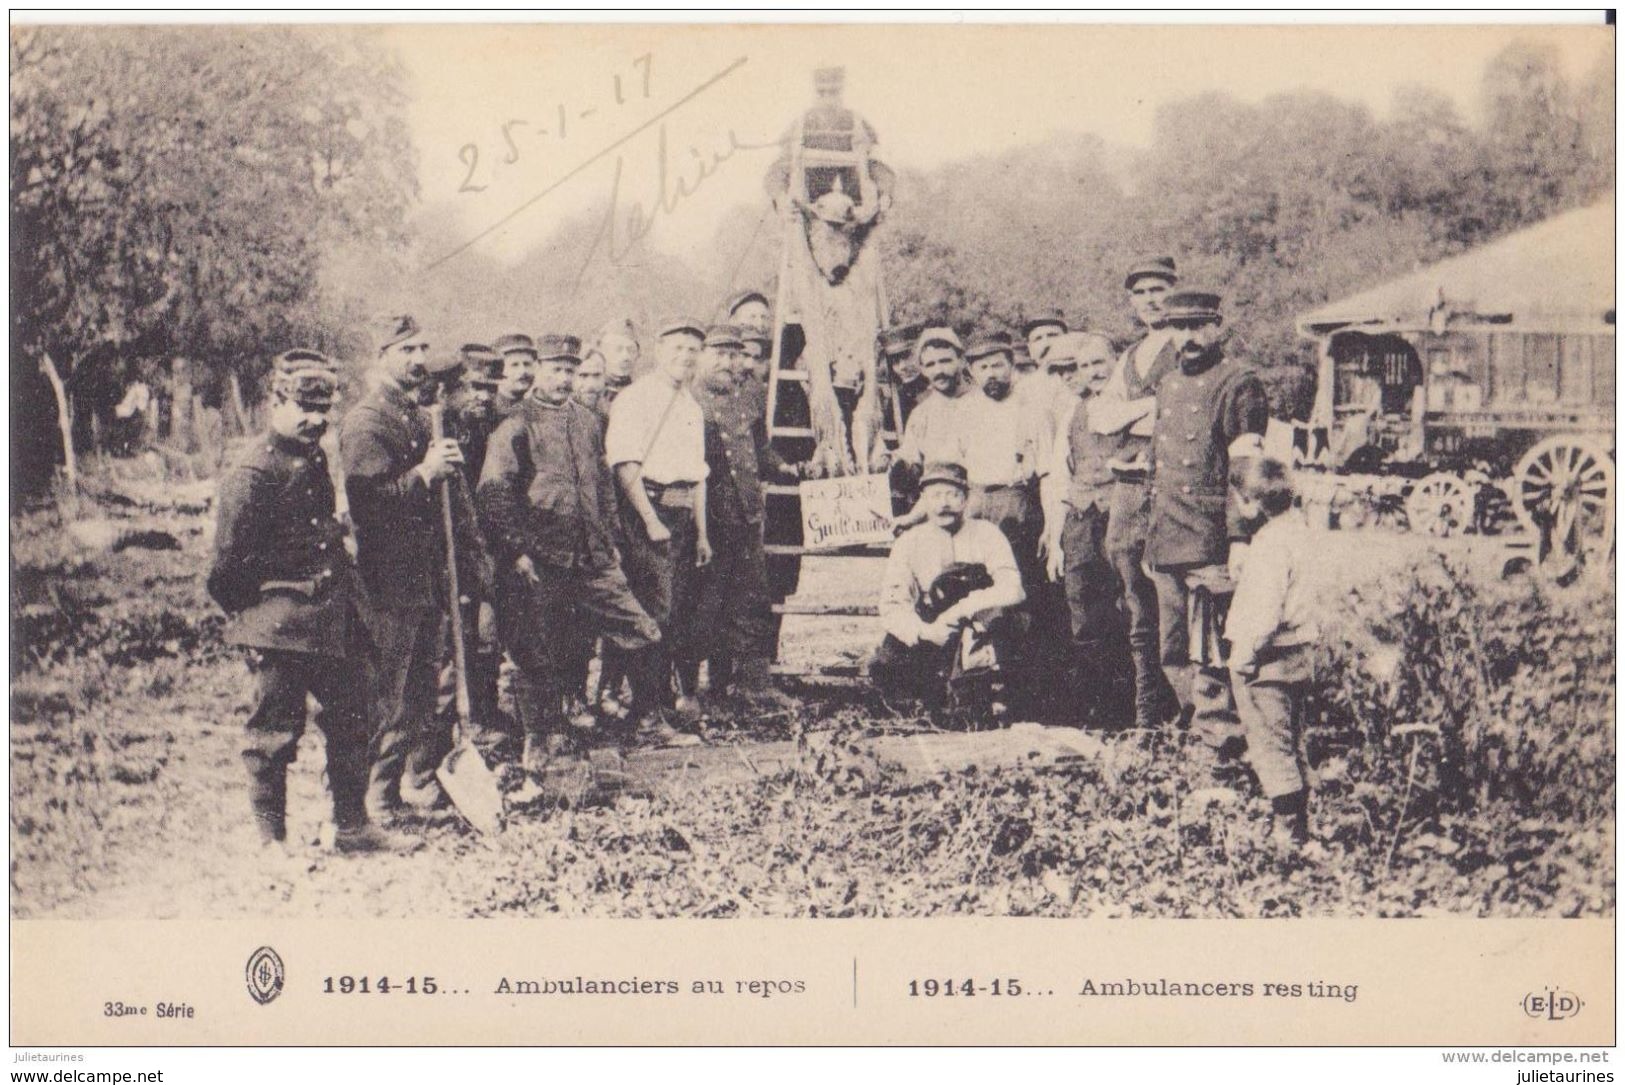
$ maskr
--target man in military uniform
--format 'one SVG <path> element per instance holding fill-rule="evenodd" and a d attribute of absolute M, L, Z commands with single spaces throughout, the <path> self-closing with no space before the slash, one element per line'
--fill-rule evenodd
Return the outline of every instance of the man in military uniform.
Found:
<path fill-rule="evenodd" d="M 499 337 L 492 345 L 502 362 L 501 376 L 496 399 L 499 418 L 505 418 L 515 412 L 524 401 L 533 380 L 533 372 L 536 362 L 536 347 L 531 337 L 522 333 L 511 333 Z"/>
<path fill-rule="evenodd" d="M 896 415 L 889 404 L 883 406 L 884 418 L 895 419 L 900 428 L 906 425 L 916 403 L 926 391 L 927 385 L 923 376 L 919 373 L 914 356 L 914 345 L 921 329 L 917 325 L 887 327 L 879 333 L 878 343 L 882 364 L 877 367 L 882 379 L 882 386 L 896 406 Z"/>
<path fill-rule="evenodd" d="M 466 525 L 458 540 L 459 587 L 462 598 L 465 653 L 474 745 L 489 757 L 499 759 L 516 753 L 519 736 L 498 705 L 502 654 L 491 596 L 492 569 L 472 502 L 491 434 L 500 422 L 496 402 L 502 375 L 502 357 L 484 344 L 470 343 L 460 349 L 460 365 L 453 379 L 446 383 L 443 417 L 445 435 L 456 440 L 463 453 L 462 480 L 453 489 L 459 527 Z M 448 640 L 440 672 L 438 712 L 444 728 L 449 731 L 456 722 L 455 658 Z"/>
<path fill-rule="evenodd" d="M 1222 320 L 1218 293 L 1181 288 L 1165 296 L 1160 324 L 1168 330 L 1179 365 L 1158 384 L 1151 452 L 1151 498 L 1145 562 L 1156 573 L 1164 668 L 1174 689 L 1193 712 L 1192 731 L 1219 756 L 1239 754 L 1241 729 L 1236 719 L 1223 660 L 1192 661 L 1188 621 L 1190 592 L 1198 585 L 1222 581 L 1233 541 L 1245 537 L 1228 488 L 1231 460 L 1262 454 L 1262 437 L 1268 421 L 1268 401 L 1257 371 L 1225 357 L 1220 339 Z"/>
<path fill-rule="evenodd" d="M 1136 319 L 1148 332 L 1124 351 L 1106 384 L 1093 398 L 1087 414 L 1091 432 L 1119 440 L 1105 541 L 1106 554 L 1123 585 L 1135 679 L 1135 727 L 1152 729 L 1176 715 L 1180 702 L 1166 679 L 1161 660 L 1167 647 L 1162 638 L 1179 636 L 1182 630 L 1163 627 L 1158 618 L 1158 588 L 1143 566 L 1150 500 L 1147 466 L 1156 411 L 1155 391 L 1163 378 L 1180 365 L 1166 329 L 1160 327 L 1164 297 L 1178 282 L 1174 259 L 1167 256 L 1152 256 L 1135 261 L 1123 280 Z"/>
<path fill-rule="evenodd" d="M 708 458 L 708 511 L 716 555 L 702 575 L 695 627 L 706 642 L 712 693 L 719 693 L 731 687 L 746 697 L 772 697 L 770 666 L 776 640 L 767 575 L 763 529 L 765 493 L 763 477 L 784 477 L 794 474 L 768 443 L 764 419 L 748 395 L 754 380 L 740 329 L 720 324 L 708 329 L 694 394 L 706 416 L 708 435 L 716 434 Z"/>
<path fill-rule="evenodd" d="M 661 328 L 656 368 L 633 382 L 614 402 L 604 440 L 607 461 L 616 474 L 623 505 L 626 576 L 640 604 L 660 625 L 668 658 L 678 663 L 693 658 L 695 647 L 687 641 L 697 597 L 698 571 L 712 559 L 708 522 L 704 414 L 688 388 L 706 335 L 694 320 L 676 319 Z M 691 688 L 680 689 L 677 707 L 681 715 L 695 717 L 699 709 Z"/>
<path fill-rule="evenodd" d="M 328 783 L 332 794 L 335 849 L 361 852 L 397 842 L 369 823 L 364 801 L 369 761 L 365 671 L 366 637 L 357 615 L 355 577 L 335 514 L 335 492 L 320 441 L 337 394 L 336 369 L 317 351 L 294 349 L 274 362 L 269 433 L 249 445 L 220 481 L 214 556 L 207 578 L 208 592 L 230 616 L 224 640 L 248 649 L 258 688 L 242 754 L 250 782 L 250 807 L 261 844 L 272 857 L 286 857 L 286 775 L 306 723 L 307 695 L 318 701 L 317 723 L 325 738 Z"/>
<path fill-rule="evenodd" d="M 616 397 L 629 386 L 634 378 L 634 370 L 640 354 L 640 347 L 633 322 L 627 318 L 618 318 L 607 323 L 600 330 L 592 345 L 604 358 L 604 391 L 602 397 L 603 410 L 606 416 Z"/>
<path fill-rule="evenodd" d="M 607 426 L 608 406 L 605 400 L 606 379 L 605 356 L 597 346 L 585 348 L 581 362 L 575 373 L 572 396 L 576 401 L 590 410 Z"/>
<path fill-rule="evenodd" d="M 446 602 L 445 557 L 438 485 L 459 472 L 464 456 L 455 438 L 432 439 L 429 418 L 418 402 L 418 390 L 429 379 L 426 364 L 428 345 L 411 316 L 389 318 L 379 329 L 375 388 L 344 417 L 338 433 L 346 488 L 357 544 L 357 562 L 364 590 L 363 614 L 375 648 L 372 765 L 366 800 L 373 819 L 383 823 L 404 813 L 403 799 L 429 809 L 445 804 L 434 773 L 450 744 L 450 733 L 436 717 L 436 688 Z"/>
<path fill-rule="evenodd" d="M 478 503 L 497 563 L 498 614 L 504 638 L 519 668 L 515 688 L 525 735 L 522 765 L 533 773 L 545 766 L 549 736 L 565 734 L 565 699 L 571 692 L 580 645 L 599 635 L 619 650 L 632 680 L 634 714 L 657 712 L 663 701 L 658 625 L 635 600 L 620 563 L 616 538 L 617 501 L 614 481 L 605 460 L 603 431 L 592 411 L 571 399 L 571 385 L 580 349 L 579 340 L 567 335 L 543 335 L 533 390 L 519 411 L 500 426 L 492 439 L 478 491 Z"/>

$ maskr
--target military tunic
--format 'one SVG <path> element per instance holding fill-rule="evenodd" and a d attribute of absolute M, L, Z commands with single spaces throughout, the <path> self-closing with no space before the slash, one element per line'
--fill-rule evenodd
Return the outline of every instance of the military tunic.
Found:
<path fill-rule="evenodd" d="M 1230 539 L 1242 537 L 1241 527 L 1227 495 L 1231 445 L 1247 434 L 1261 438 L 1268 422 L 1268 400 L 1255 371 L 1213 352 L 1216 360 L 1201 369 L 1182 369 L 1168 374 L 1159 385 L 1151 457 L 1151 505 L 1145 561 L 1154 569 L 1178 569 L 1226 562 Z"/>
<path fill-rule="evenodd" d="M 526 731 L 539 734 L 558 721 L 584 646 L 598 635 L 624 653 L 638 653 L 660 642 L 660 628 L 632 595 L 616 546 L 617 503 L 614 483 L 604 459 L 603 429 L 593 411 L 572 400 L 553 406 L 533 398 L 493 433 L 477 494 L 480 511 L 497 563 L 497 614 L 502 637 L 520 670 L 516 691 Z M 515 561 L 527 555 L 536 566 L 534 583 L 515 568 Z"/>
<path fill-rule="evenodd" d="M 335 493 L 325 456 L 318 445 L 273 433 L 246 448 L 220 481 L 214 557 L 205 582 L 209 593 L 230 616 L 224 640 L 248 648 L 257 688 L 242 755 L 249 774 L 252 807 L 266 839 L 282 839 L 286 797 L 286 768 L 294 759 L 305 724 L 307 694 L 318 701 L 317 726 L 323 731 L 336 825 L 349 828 L 365 820 L 362 799 L 366 781 L 368 736 L 364 673 L 365 639 L 356 612 L 356 581 L 335 515 Z"/>
<path fill-rule="evenodd" d="M 1222 748 L 1241 733 L 1226 673 L 1221 665 L 1194 666 L 1191 662 L 1189 600 L 1192 581 L 1202 578 L 1202 568 L 1226 563 L 1231 539 L 1241 537 L 1241 524 L 1227 492 L 1232 447 L 1256 447 L 1268 422 L 1268 401 L 1256 372 L 1224 357 L 1217 348 L 1199 362 L 1168 374 L 1159 385 L 1151 456 L 1150 519 L 1144 562 L 1156 572 L 1162 663 L 1170 684 L 1193 711 L 1192 729 L 1209 747 Z"/>
<path fill-rule="evenodd" d="M 338 431 L 346 490 L 357 539 L 357 562 L 365 590 L 363 612 L 373 644 L 373 755 L 369 799 L 381 815 L 400 802 L 403 781 L 426 799 L 437 792 L 434 773 L 450 744 L 450 731 L 435 713 L 446 589 L 440 506 L 436 488 L 428 485 L 418 471 L 431 439 L 429 419 L 413 398 L 398 386 L 386 383 L 368 394 L 345 416 Z"/>
<path fill-rule="evenodd" d="M 708 659 L 723 655 L 736 659 L 771 659 L 776 640 L 766 568 L 763 529 L 765 499 L 764 476 L 785 473 L 786 467 L 768 442 L 764 418 L 750 384 L 725 394 L 698 387 L 695 393 L 715 434 L 708 488 L 708 513 L 715 553 L 712 563 L 702 572 L 695 631 L 703 638 Z"/>

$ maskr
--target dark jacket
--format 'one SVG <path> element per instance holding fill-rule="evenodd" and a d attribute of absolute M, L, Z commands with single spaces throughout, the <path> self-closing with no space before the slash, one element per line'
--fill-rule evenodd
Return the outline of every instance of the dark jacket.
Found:
<path fill-rule="evenodd" d="M 231 617 L 224 636 L 228 644 L 341 658 L 350 650 L 356 590 L 354 574 L 335 515 L 335 493 L 324 454 L 318 446 L 271 433 L 247 446 L 220 480 L 214 554 L 206 583 L 210 595 Z"/>
<path fill-rule="evenodd" d="M 427 415 L 407 394 L 390 385 L 373 390 L 346 414 L 339 427 L 340 452 L 351 518 L 358 545 L 357 564 L 370 603 L 390 607 L 436 606 L 444 597 L 444 556 L 439 497 L 414 469 L 424 457 L 431 435 Z"/>
<path fill-rule="evenodd" d="M 1228 492 L 1230 445 L 1244 434 L 1263 435 L 1269 416 L 1267 396 L 1256 371 L 1215 352 L 1209 365 L 1171 371 L 1157 386 L 1157 413 L 1153 437 L 1150 518 L 1145 559 L 1153 568 L 1168 569 L 1226 562 L 1230 540 L 1245 535 Z"/>
<path fill-rule="evenodd" d="M 592 410 L 571 399 L 556 407 L 529 398 L 517 413 L 505 420 L 491 436 L 476 498 L 486 537 L 499 566 L 505 570 L 522 554 L 536 562 L 563 568 L 609 568 L 619 561 L 614 535 L 618 511 L 614 480 L 605 461 L 602 425 Z"/>

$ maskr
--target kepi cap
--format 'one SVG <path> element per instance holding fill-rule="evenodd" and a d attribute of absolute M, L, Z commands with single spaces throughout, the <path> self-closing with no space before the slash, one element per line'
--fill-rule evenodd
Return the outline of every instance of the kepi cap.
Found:
<path fill-rule="evenodd" d="M 950 461 L 934 461 L 924 466 L 919 485 L 921 489 L 933 483 L 944 483 L 958 487 L 962 491 L 968 492 L 969 487 L 967 470 L 963 464 Z"/>
<path fill-rule="evenodd" d="M 704 340 L 705 348 L 727 348 L 742 349 L 744 345 L 744 340 L 740 329 L 736 326 L 725 324 L 717 324 L 707 329 Z"/>
<path fill-rule="evenodd" d="M 1217 291 L 1201 289 L 1183 288 L 1170 292 L 1163 299 L 1163 309 L 1159 319 L 1161 325 L 1176 320 L 1219 322 L 1223 319 L 1220 310 L 1222 298 Z"/>
<path fill-rule="evenodd" d="M 581 358 L 581 343 L 578 337 L 564 334 L 545 334 L 539 337 L 536 351 L 539 361 L 579 365 Z"/>
<path fill-rule="evenodd" d="M 925 329 L 920 333 L 916 345 L 916 351 L 922 351 L 925 347 L 935 344 L 951 346 L 956 352 L 963 354 L 965 349 L 964 344 L 958 335 L 952 328 L 945 326 L 933 326 Z"/>
<path fill-rule="evenodd" d="M 534 359 L 538 354 L 534 340 L 529 336 L 522 333 L 510 333 L 497 338 L 492 345 L 493 349 L 500 355 L 523 353 L 528 354 Z"/>
<path fill-rule="evenodd" d="M 421 328 L 410 314 L 401 314 L 382 318 L 377 322 L 374 335 L 377 341 L 378 350 L 382 352 L 390 347 L 420 334 Z"/>
<path fill-rule="evenodd" d="M 1024 320 L 1021 326 L 1022 337 L 1028 337 L 1035 329 L 1048 325 L 1057 326 L 1063 334 L 1068 333 L 1071 329 L 1060 310 L 1056 309 L 1045 309 L 1038 312 Z"/>
<path fill-rule="evenodd" d="M 920 329 L 918 325 L 895 325 L 882 330 L 878 337 L 882 353 L 888 356 L 904 355 L 911 351 L 919 335 Z"/>
<path fill-rule="evenodd" d="M 658 334 L 661 338 L 676 334 L 687 334 L 699 339 L 703 342 L 705 338 L 705 327 L 700 322 L 688 317 L 672 317 L 663 322 L 660 326 Z"/>
<path fill-rule="evenodd" d="M 1138 278 L 1151 277 L 1164 279 L 1171 285 L 1177 283 L 1179 279 L 1174 259 L 1166 255 L 1153 255 L 1142 257 L 1133 263 L 1125 276 L 1124 289 L 1132 289 Z"/>
<path fill-rule="evenodd" d="M 309 407 L 331 407 L 338 399 L 338 378 L 336 365 L 322 353 L 311 349 L 299 348 L 279 354 L 273 361 L 271 387 L 275 394 Z"/>
<path fill-rule="evenodd" d="M 973 362 L 977 359 L 999 353 L 1003 353 L 1015 360 L 1009 335 L 1000 330 L 981 334 L 973 338 L 964 350 L 967 362 Z"/>

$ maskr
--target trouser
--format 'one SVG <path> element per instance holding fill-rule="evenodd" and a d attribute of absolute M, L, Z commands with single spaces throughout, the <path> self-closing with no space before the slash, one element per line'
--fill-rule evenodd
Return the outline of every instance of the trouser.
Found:
<path fill-rule="evenodd" d="M 776 639 L 768 581 L 761 521 L 716 525 L 716 553 L 712 562 L 701 574 L 694 626 L 701 636 L 701 652 L 711 665 L 712 689 L 726 685 L 718 681 L 736 662 L 771 659 L 775 653 Z"/>
<path fill-rule="evenodd" d="M 671 491 L 648 487 L 658 516 L 672 536 L 664 543 L 651 542 L 641 518 L 628 509 L 625 520 L 626 548 L 623 558 L 625 578 L 637 602 L 660 628 L 661 645 L 658 651 L 681 672 L 697 667 L 701 651 L 695 626 L 695 609 L 700 575 L 695 563 L 697 536 L 692 507 L 674 503 Z"/>
<path fill-rule="evenodd" d="M 326 749 L 326 775 L 332 798 L 334 823 L 343 829 L 366 822 L 363 802 L 368 768 L 367 688 L 360 656 L 336 658 L 276 650 L 249 650 L 248 666 L 256 681 L 256 704 L 248 719 L 241 755 L 249 776 L 251 811 L 263 840 L 285 839 L 287 767 L 296 759 L 298 742 L 306 726 L 307 695 L 317 700 L 316 725 L 323 732 Z"/>
<path fill-rule="evenodd" d="M 1045 589 L 1046 574 L 1037 550 L 1043 527 L 1043 514 L 1034 485 L 972 488 L 965 515 L 990 521 L 1000 528 L 1010 545 L 1017 563 L 1027 601 L 1013 615 L 1014 628 L 1005 664 L 1016 700 L 1024 711 L 1038 710 L 1065 679 L 1064 663 L 1057 665 L 1059 653 L 1042 651 L 1036 641 L 1045 629 L 1064 628 L 1065 618 L 1054 612 L 1060 601 Z"/>
<path fill-rule="evenodd" d="M 1298 739 L 1305 688 L 1304 683 L 1252 680 L 1232 671 L 1232 686 L 1239 718 L 1245 730 L 1248 761 L 1257 777 L 1264 796 L 1271 799 L 1301 791 L 1306 787 L 1298 753 Z"/>
<path fill-rule="evenodd" d="M 1191 712 L 1191 731 L 1205 744 L 1216 749 L 1243 735 L 1230 687 L 1229 674 L 1220 661 L 1192 663 L 1190 644 L 1190 579 L 1201 567 L 1152 570 L 1152 578 L 1156 586 L 1163 669 L 1181 704 Z"/>
<path fill-rule="evenodd" d="M 1084 509 L 1069 508 L 1062 529 L 1064 589 L 1070 617 L 1070 643 L 1075 649 L 1064 685 L 1074 717 L 1103 723 L 1124 708 L 1130 683 L 1129 649 L 1122 615 L 1118 605 L 1123 594 L 1117 574 L 1103 550 L 1109 513 L 1092 505 Z"/>
<path fill-rule="evenodd" d="M 1105 553 L 1120 582 L 1128 628 L 1128 644 L 1134 672 L 1136 724 L 1149 727 L 1165 719 L 1172 702 L 1179 702 L 1163 670 L 1158 589 L 1143 566 L 1149 511 L 1149 488 L 1140 482 L 1121 482 L 1114 484 L 1107 532 L 1104 541 Z"/>
<path fill-rule="evenodd" d="M 634 707 L 641 712 L 657 706 L 665 695 L 657 667 L 661 630 L 636 600 L 620 566 L 565 568 L 538 563 L 534 583 L 512 568 L 498 577 L 499 631 L 516 665 L 514 693 L 522 727 L 527 735 L 541 735 L 561 725 L 565 695 L 574 692 L 573 682 L 580 644 L 598 636 L 621 654 L 633 683 Z"/>
<path fill-rule="evenodd" d="M 371 679 L 373 708 L 369 794 L 378 802 L 388 805 L 399 800 L 403 787 L 424 792 L 436 786 L 435 772 L 451 745 L 450 729 L 436 715 L 436 698 L 444 617 L 435 607 L 395 607 L 371 605 L 365 608 L 365 621 L 374 645 Z"/>
<path fill-rule="evenodd" d="M 467 683 L 470 705 L 472 743 L 487 757 L 497 757 L 514 738 L 499 708 L 499 689 L 501 658 L 494 607 L 488 600 L 470 601 L 462 609 Z M 452 649 L 450 622 L 444 626 L 444 645 L 438 681 L 437 715 L 448 731 L 457 721 L 455 655 Z"/>
<path fill-rule="evenodd" d="M 868 673 L 882 697 L 919 700 L 934 709 L 948 704 L 955 683 L 962 678 L 958 666 L 962 633 L 956 633 L 944 647 L 922 641 L 910 647 L 890 634 L 886 635 L 869 660 Z M 986 634 L 993 646 L 995 659 L 1002 661 L 1008 654 L 1010 623 L 1007 619 L 994 619 L 986 628 Z M 991 672 L 984 672 L 974 677 L 991 681 L 1003 667 L 995 666 Z"/>

